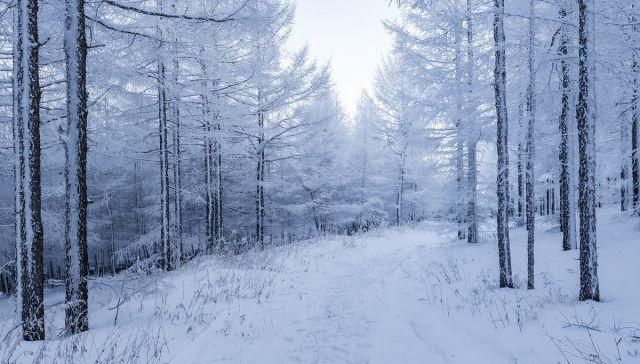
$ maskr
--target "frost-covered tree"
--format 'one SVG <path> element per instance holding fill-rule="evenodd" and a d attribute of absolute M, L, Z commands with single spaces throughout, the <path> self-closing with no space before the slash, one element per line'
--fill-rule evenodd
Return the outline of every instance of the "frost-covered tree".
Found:
<path fill-rule="evenodd" d="M 598 280 L 596 214 L 596 151 L 595 128 L 596 124 L 594 75 L 595 71 L 594 50 L 594 2 L 590 0 L 578 0 L 578 41 L 579 49 L 578 80 L 577 121 L 579 141 L 579 198 L 580 226 L 580 300 L 600 300 L 599 284 Z"/>
<path fill-rule="evenodd" d="M 18 307 L 21 318 L 23 338 L 28 341 L 45 340 L 44 323 L 43 230 L 41 216 L 41 155 L 40 132 L 40 108 L 41 96 L 39 66 L 38 0 L 19 0 L 16 5 L 14 59 L 14 138 L 16 194 L 16 252 L 17 256 L 16 265 L 18 288 Z"/>
<path fill-rule="evenodd" d="M 87 186 L 87 154 L 88 150 L 87 127 L 88 112 L 86 82 L 87 44 L 85 30 L 85 2 L 81 0 L 66 0 L 66 11 L 64 45 L 66 60 L 67 110 L 67 123 L 63 140 L 66 158 L 65 176 L 66 182 L 65 234 L 66 268 L 66 330 L 70 335 L 88 330 L 88 279 L 89 269 L 87 235 L 87 211 L 88 207 Z"/>
<path fill-rule="evenodd" d="M 494 79 L 497 132 L 497 151 L 498 155 L 497 172 L 497 197 L 498 201 L 497 214 L 497 232 L 500 279 L 500 287 L 513 287 L 509 231 L 509 162 L 508 139 L 508 127 L 506 70 L 506 42 L 504 28 L 504 0 L 494 0 L 494 42 L 495 60 Z"/>

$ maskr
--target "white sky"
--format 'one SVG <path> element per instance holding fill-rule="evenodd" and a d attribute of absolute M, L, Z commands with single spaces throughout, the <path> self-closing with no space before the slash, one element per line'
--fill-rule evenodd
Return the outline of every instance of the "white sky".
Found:
<path fill-rule="evenodd" d="M 391 39 L 384 29 L 381 20 L 396 16 L 397 11 L 393 6 L 389 6 L 389 0 L 296 0 L 296 17 L 290 41 L 291 47 L 300 47 L 308 43 L 312 55 L 320 61 L 331 61 L 334 81 L 343 104 L 348 112 L 353 113 L 363 87 L 369 87 L 375 75 L 376 68 L 383 56 L 391 47 Z"/>

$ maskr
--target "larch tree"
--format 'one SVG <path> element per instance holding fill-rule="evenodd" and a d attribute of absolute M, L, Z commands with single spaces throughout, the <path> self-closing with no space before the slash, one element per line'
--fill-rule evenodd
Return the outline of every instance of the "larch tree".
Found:
<path fill-rule="evenodd" d="M 39 78 L 38 0 L 18 0 L 17 5 L 17 35 L 14 59 L 15 64 L 14 91 L 15 97 L 14 136 L 17 140 L 14 145 L 18 147 L 16 151 L 16 172 L 21 175 L 15 179 L 19 183 L 16 187 L 18 206 L 16 206 L 16 237 L 17 271 L 19 306 L 24 340 L 31 341 L 45 340 L 44 321 L 44 299 L 43 254 L 44 235 L 41 214 L 41 167 L 40 122 L 40 106 L 41 92 Z"/>
<path fill-rule="evenodd" d="M 501 288 L 507 287 L 513 288 L 509 231 L 509 161 L 508 138 L 508 128 L 506 70 L 506 50 L 504 26 L 504 0 L 494 0 L 494 50 L 495 54 L 494 83 L 497 130 L 497 151 L 498 155 L 497 170 L 497 198 L 498 202 L 497 213 L 497 228 L 499 271 L 500 271 L 499 284 Z"/>
<path fill-rule="evenodd" d="M 535 191 L 534 187 L 535 181 L 535 149 L 536 95 L 535 42 L 536 33 L 535 28 L 535 0 L 530 0 L 529 9 L 528 53 L 528 68 L 529 80 L 527 88 L 527 118 L 525 175 L 526 197 L 526 215 L 527 239 L 527 261 L 528 272 L 527 289 L 535 289 Z"/>
<path fill-rule="evenodd" d="M 87 71 L 87 44 L 85 30 L 84 0 L 66 0 L 66 12 L 64 46 L 66 61 L 67 108 L 67 123 L 64 138 L 64 146 L 66 157 L 66 201 L 65 216 L 66 286 L 65 327 L 69 335 L 89 330 L 88 312 L 88 282 L 89 266 L 87 236 L 87 210 L 88 206 L 87 187 L 87 157 L 88 145 L 87 138 L 88 98 L 86 86 Z"/>
<path fill-rule="evenodd" d="M 594 30 L 594 0 L 578 0 L 578 47 L 579 51 L 578 64 L 578 97 L 576 109 L 576 117 L 578 130 L 579 144 L 579 202 L 578 206 L 580 215 L 580 287 L 579 300 L 583 301 L 588 300 L 600 301 L 598 274 L 597 250 L 596 207 L 596 152 L 595 127 L 596 121 L 595 104 Z"/>
<path fill-rule="evenodd" d="M 640 214 L 640 57 L 636 48 L 632 55 L 632 82 L 630 114 L 631 114 L 631 146 L 632 198 L 632 204 L 635 214 Z M 632 15 L 629 22 L 632 24 L 632 34 L 636 44 L 640 44 L 640 26 L 634 12 L 634 6 L 632 3 L 631 7 Z"/>
<path fill-rule="evenodd" d="M 477 153 L 479 138 L 479 127 L 474 117 L 477 111 L 474 90 L 475 72 L 474 74 L 475 62 L 474 37 L 474 22 L 472 10 L 472 0 L 466 0 L 466 7 L 465 17 L 466 29 L 466 50 L 467 56 L 465 68 L 466 68 L 467 98 L 465 102 L 467 110 L 466 114 L 467 122 L 467 194 L 468 208 L 466 217 L 468 226 L 467 239 L 469 243 L 478 243 L 478 205 L 477 201 L 478 169 Z"/>
<path fill-rule="evenodd" d="M 561 108 L 559 119 L 560 144 L 559 153 L 560 174 L 559 178 L 560 190 L 560 228 L 563 234 L 563 241 L 562 246 L 565 251 L 577 248 L 576 233 L 575 194 L 573 164 L 573 143 L 574 125 L 571 113 L 572 88 L 573 84 L 571 74 L 569 47 L 570 46 L 568 18 L 569 4 L 567 0 L 560 0 L 558 39 L 558 55 L 560 62 Z"/>

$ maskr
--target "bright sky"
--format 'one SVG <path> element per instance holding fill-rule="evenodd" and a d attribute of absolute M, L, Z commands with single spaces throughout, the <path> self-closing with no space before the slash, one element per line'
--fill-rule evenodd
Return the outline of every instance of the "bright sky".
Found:
<path fill-rule="evenodd" d="M 300 47 L 308 43 L 312 55 L 321 61 L 331 61 L 333 76 L 340 97 L 348 112 L 353 113 L 363 88 L 370 86 L 375 74 L 376 68 L 383 56 L 391 47 L 391 39 L 384 29 L 381 20 L 393 17 L 397 14 L 396 8 L 389 5 L 389 0 L 296 0 L 296 18 L 290 42 L 292 47 Z"/>

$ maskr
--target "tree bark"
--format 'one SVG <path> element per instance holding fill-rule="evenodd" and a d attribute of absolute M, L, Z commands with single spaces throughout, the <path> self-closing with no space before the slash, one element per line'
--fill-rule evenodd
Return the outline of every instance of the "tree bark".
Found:
<path fill-rule="evenodd" d="M 258 94 L 259 106 L 259 110 L 257 114 L 258 122 L 258 136 L 257 145 L 256 188 L 256 241 L 260 247 L 264 247 L 265 213 L 265 195 L 264 191 L 265 175 L 265 153 L 266 143 L 264 131 L 266 112 L 262 108 L 263 95 L 259 92 Z"/>
<path fill-rule="evenodd" d="M 477 195 L 477 162 L 478 126 L 472 123 L 472 119 L 476 112 L 476 105 L 474 95 L 474 75 L 475 59 L 473 41 L 474 43 L 474 36 L 471 0 L 466 0 L 466 14 L 467 56 L 466 68 L 467 86 L 467 101 L 468 111 L 466 114 L 468 127 L 467 158 L 467 181 L 468 195 L 467 218 L 468 227 L 467 236 L 468 243 L 478 243 L 478 237 Z"/>
<path fill-rule="evenodd" d="M 593 23 L 594 10 L 593 0 L 578 0 L 579 40 L 579 90 L 576 117 L 578 127 L 580 163 L 579 170 L 579 200 L 580 222 L 580 300 L 600 300 L 598 276 L 596 218 L 596 186 L 595 179 L 596 165 L 595 116 L 594 71 L 593 48 L 594 44 Z"/>
<path fill-rule="evenodd" d="M 84 0 L 66 0 L 65 40 L 67 99 L 67 120 L 65 144 L 66 160 L 66 204 L 65 235 L 66 267 L 66 288 L 65 327 L 68 334 L 74 334 L 88 330 L 88 273 L 89 269 L 87 239 L 87 208 L 88 204 L 87 193 L 87 120 L 88 116 L 86 82 L 87 46 L 85 32 Z"/>
<path fill-rule="evenodd" d="M 19 138 L 22 133 L 22 140 L 17 141 L 21 146 L 19 159 L 23 161 L 21 171 L 22 193 L 18 198 L 24 198 L 19 214 L 18 223 L 24 227 L 18 233 L 18 275 L 23 337 L 26 341 L 45 340 L 44 313 L 43 231 L 41 217 L 41 176 L 40 171 L 41 159 L 40 136 L 40 102 L 41 94 L 39 76 L 38 0 L 19 0 L 17 4 L 18 12 L 18 40 L 17 44 L 18 70 L 16 77 L 16 84 L 20 89 L 16 94 L 19 99 L 18 125 Z"/>
<path fill-rule="evenodd" d="M 559 42 L 558 53 L 560 58 L 561 80 L 561 87 L 562 91 L 561 102 L 561 111 L 559 121 L 559 129 L 561 138 L 559 155 L 560 169 L 560 227 L 563 234 L 563 250 L 568 251 L 577 247 L 575 227 L 575 205 L 573 193 L 573 175 L 571 154 L 573 141 L 571 137 L 570 128 L 573 124 L 569 122 L 571 91 L 571 81 L 568 48 L 567 10 L 565 3 L 562 3 L 559 14 L 561 25 L 559 31 Z"/>
<path fill-rule="evenodd" d="M 497 170 L 497 197 L 498 201 L 497 216 L 497 229 L 498 251 L 500 278 L 499 283 L 501 288 L 506 287 L 513 288 L 509 231 L 509 162 L 508 139 L 508 127 L 506 95 L 506 62 L 504 20 L 504 0 L 494 0 L 494 32 L 495 60 L 494 79 L 495 100 L 497 123 L 497 151 L 498 155 Z"/>
<path fill-rule="evenodd" d="M 535 0 L 530 0 L 530 10 L 528 42 L 528 60 L 529 82 L 527 92 L 527 123 L 526 146 L 526 215 L 527 237 L 528 274 L 527 289 L 535 289 L 535 181 L 535 134 L 536 112 L 535 85 L 536 80 L 535 63 Z"/>
<path fill-rule="evenodd" d="M 168 110 L 166 68 L 164 60 L 164 50 L 161 44 L 158 51 L 158 109 L 159 141 L 160 177 L 160 198 L 161 220 L 160 232 L 161 266 L 163 270 L 173 270 L 173 255 L 171 243 L 170 224 L 170 201 L 169 160 L 168 131 L 167 108 Z M 161 22 L 158 26 L 159 39 L 161 39 L 164 33 Z M 163 9 L 163 5 L 162 1 L 158 1 L 158 9 L 161 13 Z"/>

